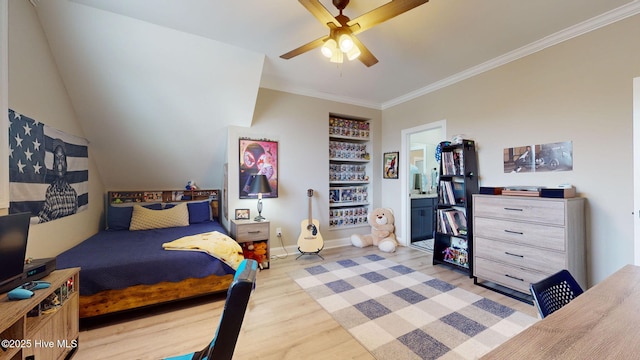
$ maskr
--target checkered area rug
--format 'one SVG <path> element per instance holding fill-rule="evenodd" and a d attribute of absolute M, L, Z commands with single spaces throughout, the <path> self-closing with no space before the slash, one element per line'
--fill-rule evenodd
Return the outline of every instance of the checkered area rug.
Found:
<path fill-rule="evenodd" d="M 291 277 L 366 348 L 378 359 L 476 359 L 534 323 L 538 319 L 490 300 L 374 254 L 362 257 L 319 265 L 290 273 Z"/>

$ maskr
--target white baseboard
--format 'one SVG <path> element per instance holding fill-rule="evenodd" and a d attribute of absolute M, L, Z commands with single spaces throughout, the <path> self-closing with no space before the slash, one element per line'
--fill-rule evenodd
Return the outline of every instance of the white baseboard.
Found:
<path fill-rule="evenodd" d="M 287 254 L 299 254 L 298 247 L 297 245 L 288 245 L 283 248 L 281 244 L 277 238 L 275 241 L 270 239 L 270 254 L 272 257 L 277 256 L 283 256 Z M 353 246 L 351 242 L 350 238 L 342 238 L 340 239 L 335 239 L 324 241 L 324 246 L 323 250 L 326 249 L 336 248 L 349 246 Z M 400 238 L 397 242 L 400 242 L 400 246 L 404 246 Z"/>
<path fill-rule="evenodd" d="M 276 238 L 275 242 L 273 239 L 270 242 L 270 252 L 271 256 L 282 256 L 287 254 L 299 254 L 298 247 L 297 245 L 289 245 L 283 248 L 278 239 Z M 324 249 L 337 248 L 339 247 L 352 246 L 350 238 L 345 238 L 341 239 L 336 239 L 324 241 Z M 284 252 L 286 248 L 286 253 Z"/>

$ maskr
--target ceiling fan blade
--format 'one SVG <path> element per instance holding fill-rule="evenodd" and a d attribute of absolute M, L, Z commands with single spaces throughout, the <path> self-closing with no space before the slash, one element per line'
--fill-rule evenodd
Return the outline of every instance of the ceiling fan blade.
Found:
<path fill-rule="evenodd" d="M 355 35 L 368 29 L 403 13 L 428 2 L 428 0 L 391 0 L 391 1 L 354 19 L 349 21 L 347 24 Z"/>
<path fill-rule="evenodd" d="M 378 61 L 378 60 L 368 49 L 357 37 L 352 35 L 353 36 L 351 36 L 355 46 L 356 46 L 360 49 L 361 53 L 359 57 L 358 58 L 362 63 L 368 67 L 369 67 L 379 62 Z"/>
<path fill-rule="evenodd" d="M 336 27 L 342 26 L 329 11 L 317 0 L 299 0 L 300 3 L 315 17 L 323 24 L 333 29 L 332 25 L 328 25 L 331 23 Z"/>
<path fill-rule="evenodd" d="M 324 36 L 299 47 L 280 56 L 280 58 L 286 59 L 290 59 L 294 57 L 314 49 L 322 46 L 329 36 Z"/>

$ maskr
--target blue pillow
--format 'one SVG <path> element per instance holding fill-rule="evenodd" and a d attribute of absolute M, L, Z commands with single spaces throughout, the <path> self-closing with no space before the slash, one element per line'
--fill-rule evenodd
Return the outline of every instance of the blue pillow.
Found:
<path fill-rule="evenodd" d="M 203 202 L 193 202 L 187 203 L 189 214 L 189 223 L 192 224 L 205 222 L 211 220 L 211 214 L 208 200 Z"/>
<path fill-rule="evenodd" d="M 131 219 L 133 210 L 133 206 L 109 206 L 107 217 L 107 228 L 113 230 L 128 230 L 130 226 Z M 144 207 L 154 210 L 162 210 L 162 203 L 152 203 L 154 204 L 145 205 Z"/>

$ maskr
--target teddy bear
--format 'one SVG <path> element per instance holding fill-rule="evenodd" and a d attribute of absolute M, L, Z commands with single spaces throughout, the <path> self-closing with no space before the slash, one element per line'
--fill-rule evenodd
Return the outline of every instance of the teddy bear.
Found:
<path fill-rule="evenodd" d="M 363 248 L 372 245 L 377 246 L 382 252 L 395 252 L 396 248 L 399 244 L 396 239 L 394 232 L 394 216 L 392 210 L 388 208 L 376 208 L 369 215 L 368 219 L 372 229 L 371 234 L 364 235 L 358 234 L 353 234 L 351 237 L 351 241 L 354 246 Z"/>

